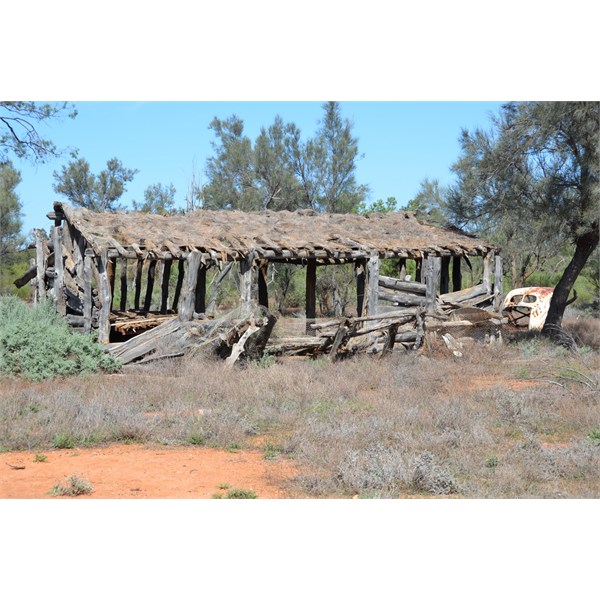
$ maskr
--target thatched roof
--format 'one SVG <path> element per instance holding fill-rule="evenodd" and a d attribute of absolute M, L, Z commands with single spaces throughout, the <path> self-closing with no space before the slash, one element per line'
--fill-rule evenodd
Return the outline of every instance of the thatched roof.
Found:
<path fill-rule="evenodd" d="M 439 228 L 419 222 L 413 213 L 403 211 L 385 214 L 373 213 L 368 215 L 340 214 L 319 214 L 309 210 L 248 212 L 199 210 L 185 215 L 165 216 L 136 212 L 98 213 L 83 209 L 76 209 L 56 201 L 51 218 L 65 218 L 84 238 L 97 255 L 107 250 L 114 256 L 153 258 L 183 258 L 192 250 L 199 250 L 209 259 L 222 261 L 241 260 L 251 255 L 257 259 L 282 260 L 298 260 L 316 258 L 326 261 L 346 261 L 369 256 L 372 251 L 377 251 L 381 257 L 420 257 L 424 255 L 483 255 L 495 246 L 455 230 Z"/>

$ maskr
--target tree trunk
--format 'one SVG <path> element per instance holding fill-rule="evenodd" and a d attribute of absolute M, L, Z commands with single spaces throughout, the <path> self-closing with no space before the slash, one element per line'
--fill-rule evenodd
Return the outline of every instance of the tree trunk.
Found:
<path fill-rule="evenodd" d="M 551 337 L 555 337 L 559 332 L 562 322 L 564 312 L 568 302 L 568 297 L 575 282 L 590 256 L 598 245 L 600 236 L 599 233 L 599 224 L 597 220 L 592 226 L 592 230 L 578 237 L 574 255 L 555 288 L 552 296 L 547 317 L 545 321 L 542 333 Z"/>

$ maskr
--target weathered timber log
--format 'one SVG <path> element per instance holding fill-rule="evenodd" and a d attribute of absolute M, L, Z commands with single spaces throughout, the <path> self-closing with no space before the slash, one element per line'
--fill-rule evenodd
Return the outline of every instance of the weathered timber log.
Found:
<path fill-rule="evenodd" d="M 367 312 L 368 315 L 378 315 L 379 283 L 379 274 L 380 264 L 379 253 L 375 250 L 370 253 L 367 266 L 368 270 L 368 289 Z"/>
<path fill-rule="evenodd" d="M 173 261 L 169 260 L 164 262 L 164 267 L 162 276 L 161 289 L 161 300 L 160 311 L 162 315 L 167 313 L 169 293 L 169 285 L 172 262 Z"/>
<path fill-rule="evenodd" d="M 231 350 L 231 354 L 225 359 L 225 364 L 227 368 L 231 368 L 238 359 L 240 355 L 244 352 L 246 343 L 249 337 L 260 329 L 254 325 L 250 325 L 243 334 L 238 341 L 234 343 Z"/>
<path fill-rule="evenodd" d="M 92 257 L 87 254 L 84 255 L 83 272 L 83 306 L 84 328 L 84 333 L 90 333 L 92 329 L 92 308 L 93 304 L 92 293 Z"/>
<path fill-rule="evenodd" d="M 120 310 L 125 311 L 127 308 L 128 292 L 127 269 L 127 259 L 123 258 L 120 261 Z"/>
<path fill-rule="evenodd" d="M 380 275 L 379 278 L 379 286 L 385 288 L 407 293 L 425 296 L 426 292 L 426 285 L 421 283 L 404 281 Z"/>
<path fill-rule="evenodd" d="M 441 258 L 437 256 L 429 256 L 427 259 L 426 270 L 427 268 L 426 277 L 426 307 L 431 310 L 435 308 L 437 301 L 437 290 L 439 286 L 441 269 Z"/>
<path fill-rule="evenodd" d="M 455 303 L 457 304 L 485 294 L 487 293 L 485 284 L 480 284 L 457 292 L 440 295 L 440 301 L 447 303 Z"/>
<path fill-rule="evenodd" d="M 265 354 L 270 355 L 284 355 L 288 356 L 311 355 L 322 354 L 330 341 L 327 339 L 319 338 L 303 337 L 301 338 L 280 338 L 269 342 L 265 349 Z"/>
<path fill-rule="evenodd" d="M 33 264 L 24 274 L 13 282 L 18 289 L 22 287 L 37 276 L 37 265 Z"/>
<path fill-rule="evenodd" d="M 110 320 L 111 290 L 107 271 L 108 261 L 108 257 L 107 252 L 103 252 L 101 256 L 97 257 L 98 282 L 99 288 L 99 297 L 101 305 L 98 321 L 98 341 L 101 345 L 110 342 Z"/>
<path fill-rule="evenodd" d="M 396 338 L 396 334 L 398 327 L 399 323 L 392 323 L 388 328 L 386 334 L 386 339 L 383 348 L 381 352 L 380 357 L 384 356 L 393 350 L 395 344 Z"/>
<path fill-rule="evenodd" d="M 157 261 L 152 259 L 149 263 L 147 275 L 147 284 L 146 293 L 144 301 L 144 309 L 146 312 L 150 310 L 152 301 L 153 290 L 155 278 L 156 267 Z"/>
<path fill-rule="evenodd" d="M 483 258 L 483 285 L 485 286 L 486 292 L 488 295 L 492 294 L 492 274 L 494 266 L 495 251 L 490 249 Z"/>
<path fill-rule="evenodd" d="M 363 314 L 365 299 L 365 291 L 366 275 L 367 263 L 365 259 L 359 259 L 355 264 L 355 271 L 357 282 L 357 314 L 360 318 Z"/>
<path fill-rule="evenodd" d="M 204 314 L 206 311 L 206 282 L 207 270 L 206 265 L 200 264 L 198 268 L 198 273 L 195 293 L 194 310 L 195 313 Z"/>
<path fill-rule="evenodd" d="M 342 319 L 339 326 L 338 330 L 334 338 L 329 352 L 329 356 L 332 361 L 338 360 L 338 352 L 341 346 L 346 340 L 348 335 L 350 331 L 350 323 L 349 319 Z"/>
<path fill-rule="evenodd" d="M 460 255 L 453 257 L 452 276 L 452 286 L 453 292 L 457 292 L 461 290 L 462 286 L 461 260 Z"/>
<path fill-rule="evenodd" d="M 54 267 L 55 271 L 54 284 L 54 300 L 57 313 L 61 315 L 66 315 L 66 304 L 63 290 L 64 280 L 62 246 L 62 228 L 57 226 L 53 227 L 53 239 L 55 247 L 55 263 Z"/>
<path fill-rule="evenodd" d="M 495 258 L 494 273 L 494 287 L 493 291 L 494 295 L 493 303 L 493 307 L 495 311 L 499 311 L 504 298 L 503 289 L 503 277 L 502 256 L 496 254 Z"/>
<path fill-rule="evenodd" d="M 314 259 L 307 260 L 306 277 L 305 301 L 306 323 L 306 330 L 309 335 L 311 331 L 311 325 L 313 324 L 316 317 L 316 282 L 317 264 Z"/>
<path fill-rule="evenodd" d="M 240 262 L 240 291 L 241 309 L 243 314 L 247 314 L 251 311 L 252 293 L 252 265 L 251 260 L 247 259 Z"/>
<path fill-rule="evenodd" d="M 268 262 L 263 260 L 260 265 L 258 271 L 258 304 L 268 309 L 269 303 L 267 282 L 267 278 Z"/>
<path fill-rule="evenodd" d="M 447 256 L 443 256 L 441 260 L 441 265 L 440 288 L 440 294 L 449 293 L 449 279 L 450 259 L 451 257 Z"/>
<path fill-rule="evenodd" d="M 187 259 L 187 273 L 186 282 L 179 312 L 179 319 L 182 321 L 190 321 L 193 315 L 195 303 L 195 292 L 197 283 L 198 271 L 200 265 L 201 257 L 200 252 L 194 251 L 190 253 Z"/>
<path fill-rule="evenodd" d="M 36 249 L 37 285 L 37 291 L 38 299 L 42 302 L 46 297 L 46 285 L 45 280 L 46 260 L 46 256 L 48 252 L 45 234 L 42 229 L 35 229 L 34 233 Z"/>
<path fill-rule="evenodd" d="M 185 270 L 184 264 L 185 264 L 183 260 L 178 260 L 178 273 L 175 291 L 172 304 L 172 311 L 178 311 L 178 305 L 184 280 Z"/>
<path fill-rule="evenodd" d="M 136 267 L 135 284 L 134 307 L 135 311 L 139 311 L 140 307 L 140 300 L 142 284 L 142 277 L 144 260 L 137 260 Z"/>
<path fill-rule="evenodd" d="M 254 360 L 258 360 L 263 356 L 265 349 L 273 330 L 273 328 L 278 319 L 275 316 L 267 312 L 264 320 L 264 324 L 254 333 L 249 337 L 245 345 L 245 353 L 248 358 Z"/>
<path fill-rule="evenodd" d="M 379 299 L 391 302 L 398 306 L 425 306 L 427 301 L 425 296 L 412 294 L 400 293 L 390 293 L 379 291 L 378 296 Z"/>
<path fill-rule="evenodd" d="M 228 262 L 222 269 L 216 279 L 213 288 L 212 292 L 206 307 L 206 312 L 209 314 L 214 312 L 216 307 L 216 302 L 220 288 L 222 282 L 227 275 L 232 269 L 234 264 L 233 262 Z"/>
<path fill-rule="evenodd" d="M 116 270 L 116 258 L 108 258 L 107 270 L 108 274 L 111 293 L 110 309 L 112 312 L 113 305 L 115 288 Z"/>

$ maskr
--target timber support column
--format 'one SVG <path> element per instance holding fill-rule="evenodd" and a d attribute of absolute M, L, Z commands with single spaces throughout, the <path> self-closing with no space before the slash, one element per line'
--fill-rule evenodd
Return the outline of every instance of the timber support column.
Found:
<path fill-rule="evenodd" d="M 240 262 L 240 290 L 242 314 L 246 316 L 250 311 L 252 295 L 252 263 L 250 259 L 247 259 Z"/>
<path fill-rule="evenodd" d="M 101 344 L 108 344 L 110 340 L 110 308 L 112 297 L 108 271 L 108 252 L 104 251 L 97 259 L 99 298 L 101 305 L 98 318 L 98 342 Z"/>
<path fill-rule="evenodd" d="M 66 302 L 64 288 L 64 276 L 63 255 L 62 251 L 63 245 L 62 227 L 56 224 L 53 230 L 54 256 L 54 271 L 55 275 L 54 280 L 54 299 L 57 313 L 61 315 L 66 315 Z"/>
<path fill-rule="evenodd" d="M 494 263 L 495 254 L 495 250 L 491 250 L 483 257 L 483 283 L 485 286 L 486 294 L 491 295 L 492 293 L 492 271 Z"/>
<path fill-rule="evenodd" d="M 493 306 L 495 311 L 498 312 L 499 311 L 504 298 L 503 289 L 503 274 L 502 257 L 496 254 L 495 259 L 494 282 L 494 301 Z"/>
<path fill-rule="evenodd" d="M 452 292 L 460 291 L 462 288 L 461 258 L 462 256 L 453 256 L 452 281 Z"/>
<path fill-rule="evenodd" d="M 367 267 L 368 271 L 368 289 L 367 312 L 368 316 L 374 316 L 378 314 L 379 279 L 379 273 L 380 265 L 379 252 L 376 250 L 372 250 L 370 254 Z"/>
<path fill-rule="evenodd" d="M 355 262 L 355 267 L 357 282 L 357 316 L 359 317 L 363 316 L 365 301 L 365 285 L 366 281 L 367 259 L 360 259 Z"/>
<path fill-rule="evenodd" d="M 449 278 L 450 256 L 444 256 L 441 260 L 441 271 L 440 290 L 440 294 L 444 294 L 449 292 Z"/>
<path fill-rule="evenodd" d="M 84 250 L 83 267 L 83 295 L 84 293 L 83 304 L 84 333 L 91 333 L 92 329 L 93 298 L 92 295 L 92 263 L 93 251 L 89 250 Z"/>
<path fill-rule="evenodd" d="M 431 256 L 426 259 L 426 305 L 428 309 L 435 311 L 437 299 L 437 290 L 440 282 L 441 266 L 441 257 Z"/>
<path fill-rule="evenodd" d="M 306 333 L 312 335 L 316 335 L 315 330 L 311 329 L 310 325 L 314 323 L 316 318 L 316 272 L 317 268 L 316 259 L 308 259 L 307 263 L 306 280 L 305 313 L 306 311 Z"/>
<path fill-rule="evenodd" d="M 268 309 L 269 305 L 267 282 L 268 261 L 262 261 L 259 266 L 258 273 L 258 304 Z"/>
<path fill-rule="evenodd" d="M 198 271 L 200 265 L 201 253 L 194 249 L 189 255 L 187 259 L 187 275 L 186 282 L 179 312 L 179 319 L 182 321 L 192 321 L 195 304 L 196 286 L 197 285 Z"/>
<path fill-rule="evenodd" d="M 194 313 L 203 314 L 206 312 L 206 281 L 207 269 L 206 265 L 200 264 L 198 268 L 197 283 L 196 283 L 194 307 Z"/>
<path fill-rule="evenodd" d="M 37 297 L 39 301 L 44 301 L 46 298 L 46 286 L 45 282 L 46 260 L 44 250 L 44 243 L 45 239 L 44 232 L 40 229 L 35 229 L 34 232 L 36 243 L 36 255 L 37 277 Z"/>

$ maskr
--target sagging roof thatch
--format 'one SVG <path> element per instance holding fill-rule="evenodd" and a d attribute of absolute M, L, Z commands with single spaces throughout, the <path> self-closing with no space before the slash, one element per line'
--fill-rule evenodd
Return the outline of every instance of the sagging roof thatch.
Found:
<path fill-rule="evenodd" d="M 350 214 L 319 214 L 309 210 L 276 212 L 270 211 L 253 212 L 200 210 L 192 213 L 167 217 L 139 212 L 98 213 L 83 209 L 74 209 L 66 204 L 55 202 L 53 217 L 64 218 L 81 233 L 96 254 L 106 251 L 126 257 L 161 258 L 182 258 L 195 249 L 207 254 L 211 259 L 223 261 L 240 260 L 250 255 L 271 260 L 294 260 L 310 258 L 352 260 L 369 256 L 372 251 L 377 251 L 381 257 L 420 257 L 424 255 L 482 255 L 495 247 L 491 244 L 453 230 L 434 227 L 418 221 L 412 213 L 404 211 L 384 214 L 374 213 L 365 216 Z"/>

